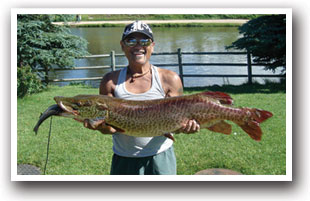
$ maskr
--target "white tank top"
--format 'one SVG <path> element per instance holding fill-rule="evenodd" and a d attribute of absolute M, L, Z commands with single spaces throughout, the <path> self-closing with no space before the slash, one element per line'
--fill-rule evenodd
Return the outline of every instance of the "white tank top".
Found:
<path fill-rule="evenodd" d="M 136 137 L 124 135 L 125 134 L 116 133 L 112 135 L 113 137 L 113 150 L 115 154 L 126 157 L 145 157 L 155 155 L 164 151 L 171 147 L 173 143 L 173 141 L 163 136 L 149 137 Z M 135 94 L 130 92 L 126 90 L 125 83 L 127 71 L 127 68 L 122 69 L 119 75 L 117 84 L 114 93 L 115 97 L 130 100 L 147 100 L 165 98 L 165 93 L 162 87 L 157 69 L 158 68 L 152 65 L 152 85 L 150 89 L 146 92 L 139 94 Z"/>

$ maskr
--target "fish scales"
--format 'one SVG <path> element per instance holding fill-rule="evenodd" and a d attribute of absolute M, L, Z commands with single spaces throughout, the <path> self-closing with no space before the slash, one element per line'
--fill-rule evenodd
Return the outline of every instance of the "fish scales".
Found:
<path fill-rule="evenodd" d="M 80 95 L 73 97 L 54 97 L 58 107 L 52 106 L 53 111 L 45 111 L 43 116 L 38 122 L 35 128 L 36 132 L 41 123 L 47 118 L 52 115 L 62 116 L 72 118 L 79 121 L 89 120 L 91 124 L 94 128 L 102 123 L 113 126 L 127 135 L 139 137 L 147 137 L 160 136 L 167 133 L 176 132 L 189 120 L 194 119 L 201 125 L 201 128 L 206 128 L 214 132 L 229 134 L 231 133 L 231 125 L 225 122 L 226 119 L 239 125 L 252 139 L 259 141 L 261 138 L 262 132 L 259 124 L 272 116 L 271 112 L 254 108 L 237 108 L 232 106 L 232 100 L 229 95 L 221 92 L 203 92 L 197 94 L 153 100 L 139 101 L 126 100 L 102 95 Z"/>
<path fill-rule="evenodd" d="M 222 106 L 221 108 L 208 99 L 202 99 L 201 97 L 189 96 L 182 99 L 164 99 L 146 104 L 141 107 L 136 107 L 136 105 L 121 105 L 121 107 L 117 106 L 108 106 L 109 108 L 116 107 L 121 109 L 109 112 L 109 118 L 104 120 L 109 124 L 121 128 L 125 128 L 125 133 L 129 135 L 145 137 L 162 135 L 165 133 L 178 130 L 182 124 L 193 118 L 200 123 L 202 127 L 208 122 L 222 118 L 229 120 L 228 115 L 227 107 Z M 216 108 L 219 108 L 215 111 Z"/>
<path fill-rule="evenodd" d="M 123 105 L 115 108 L 123 108 L 109 111 L 109 116 L 106 120 L 107 124 L 113 125 L 120 128 L 124 128 L 126 134 L 144 137 L 155 136 L 163 135 L 163 132 L 167 132 L 171 129 L 174 129 L 176 125 L 175 121 L 176 119 L 173 107 L 160 101 L 158 104 L 151 104 L 145 105 L 141 107 L 136 107 L 136 105 Z"/>

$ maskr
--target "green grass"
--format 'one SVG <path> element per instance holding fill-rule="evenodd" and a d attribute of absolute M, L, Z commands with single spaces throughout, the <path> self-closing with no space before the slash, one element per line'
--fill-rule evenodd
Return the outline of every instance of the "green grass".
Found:
<path fill-rule="evenodd" d="M 151 25 L 152 29 L 154 27 L 239 27 L 240 25 L 240 23 L 157 23 Z M 106 24 L 74 24 L 70 26 L 75 27 L 89 27 L 87 28 L 94 27 L 124 27 L 124 24 L 110 24 L 104 23 Z"/>
<path fill-rule="evenodd" d="M 102 15 L 98 14 L 91 15 L 87 14 L 82 14 L 82 21 L 114 21 L 133 20 L 131 21 L 138 20 L 190 20 L 197 19 L 199 20 L 208 19 L 253 19 L 263 15 L 257 14 L 199 14 L 106 14 Z M 157 24 L 152 24 L 151 27 L 239 27 L 241 23 L 159 23 Z M 79 27 L 124 27 L 124 24 L 103 24 L 75 24 L 70 26 Z"/>
<path fill-rule="evenodd" d="M 233 125 L 233 135 L 225 135 L 204 130 L 196 134 L 188 135 L 183 134 L 175 135 L 175 151 L 177 158 L 178 174 L 189 175 L 201 170 L 211 168 L 228 168 L 249 175 L 286 175 L 286 135 L 285 131 L 286 107 L 286 101 L 285 86 L 270 83 L 266 85 L 259 85 L 225 86 L 221 87 L 217 86 L 202 88 L 193 88 L 185 89 L 186 94 L 209 90 L 227 92 L 233 97 L 235 106 L 252 107 L 260 108 L 271 111 L 274 116 L 261 125 L 264 134 L 261 143 L 253 140 L 237 126 Z M 67 118 L 53 117 L 49 159 L 47 170 L 47 174 L 54 175 L 102 175 L 109 174 L 112 155 L 112 137 L 108 135 L 103 135 L 98 132 L 83 128 L 82 124 Z M 18 163 L 36 165 L 43 170 L 46 154 L 46 147 L 50 120 L 45 121 L 41 126 L 36 137 L 32 130 L 41 112 L 54 103 L 53 96 L 71 96 L 79 94 L 98 94 L 98 89 L 85 86 L 72 86 L 60 87 L 52 86 L 46 91 L 33 95 L 18 100 Z"/>
<path fill-rule="evenodd" d="M 122 20 L 138 20 L 136 19 L 143 20 L 167 20 L 188 19 L 252 19 L 258 17 L 262 15 L 250 14 L 100 14 L 92 14 L 94 15 L 88 14 L 83 14 L 82 17 L 82 21 L 105 21 Z"/>

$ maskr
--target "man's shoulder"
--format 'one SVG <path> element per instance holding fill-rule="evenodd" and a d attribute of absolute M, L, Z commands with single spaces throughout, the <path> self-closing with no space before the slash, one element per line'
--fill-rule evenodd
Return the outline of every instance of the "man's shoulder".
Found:
<path fill-rule="evenodd" d="M 167 97 L 177 96 L 182 94 L 183 89 L 181 80 L 178 74 L 173 71 L 166 69 L 159 68 L 158 71 L 159 75 L 161 80 L 162 86 L 165 92 Z"/>
<path fill-rule="evenodd" d="M 163 80 L 164 81 L 172 81 L 172 82 L 180 80 L 179 75 L 175 72 L 167 69 L 159 68 L 157 66 L 158 72 L 160 76 Z"/>
<path fill-rule="evenodd" d="M 118 71 L 113 71 L 109 72 L 104 75 L 102 81 L 101 79 L 100 88 L 100 94 L 108 95 L 109 94 L 114 94 L 114 90 L 117 84 L 118 78 L 118 76 L 120 72 L 120 70 L 116 70 Z"/>
<path fill-rule="evenodd" d="M 116 78 L 118 78 L 119 74 L 121 70 L 117 70 L 115 71 L 111 71 L 105 74 L 103 78 L 104 80 L 105 78 L 108 82 L 108 80 L 112 80 Z"/>
<path fill-rule="evenodd" d="M 176 76 L 177 76 L 179 75 L 175 72 L 171 70 L 166 69 L 157 67 L 158 71 L 158 72 L 160 75 L 165 77 L 166 78 L 170 79 Z"/>

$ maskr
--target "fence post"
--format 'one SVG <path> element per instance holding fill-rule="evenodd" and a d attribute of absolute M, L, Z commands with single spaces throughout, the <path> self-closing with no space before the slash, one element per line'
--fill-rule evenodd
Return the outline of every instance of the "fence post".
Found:
<path fill-rule="evenodd" d="M 247 51 L 247 63 L 248 77 L 248 84 L 252 84 L 252 70 L 251 57 L 251 53 L 250 55 L 249 51 Z"/>
<path fill-rule="evenodd" d="M 48 74 L 49 70 L 49 68 L 47 66 L 44 66 L 45 75 L 44 76 L 44 81 L 46 84 L 47 86 L 49 82 Z"/>
<path fill-rule="evenodd" d="M 180 76 L 183 87 L 184 87 L 183 71 L 182 59 L 182 55 L 181 48 L 178 48 L 178 57 L 179 71 L 179 76 Z"/>
<path fill-rule="evenodd" d="M 110 55 L 111 57 L 111 70 L 114 71 L 115 71 L 115 51 L 113 51 L 115 50 L 111 51 Z"/>

